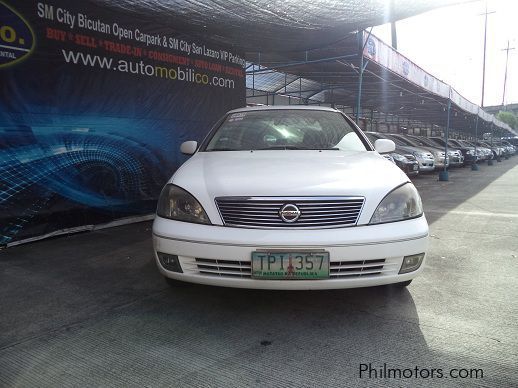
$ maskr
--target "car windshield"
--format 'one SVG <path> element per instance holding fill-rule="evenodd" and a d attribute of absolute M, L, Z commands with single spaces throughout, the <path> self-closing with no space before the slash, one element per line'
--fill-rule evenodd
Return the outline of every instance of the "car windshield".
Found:
<path fill-rule="evenodd" d="M 443 139 L 439 138 L 431 138 L 431 139 L 436 145 L 444 147 L 445 144 Z M 450 145 L 450 140 L 449 143 Z"/>
<path fill-rule="evenodd" d="M 377 139 L 386 139 L 390 140 L 394 142 L 396 146 L 404 146 L 408 145 L 403 142 L 397 137 L 393 137 L 389 134 L 381 133 L 367 133 L 367 137 L 368 136 L 370 141 L 373 142 L 372 138 L 375 141 Z"/>
<path fill-rule="evenodd" d="M 415 145 L 414 144 L 399 137 L 387 135 L 386 138 L 394 141 L 396 145 L 403 146 L 410 146 L 415 147 Z"/>
<path fill-rule="evenodd" d="M 205 148 L 205 151 L 228 151 L 261 150 L 340 150 L 366 151 L 367 147 L 355 130 L 340 113 L 330 111 L 308 110 L 270 110 L 246 111 L 228 114 L 223 123 L 215 132 Z"/>

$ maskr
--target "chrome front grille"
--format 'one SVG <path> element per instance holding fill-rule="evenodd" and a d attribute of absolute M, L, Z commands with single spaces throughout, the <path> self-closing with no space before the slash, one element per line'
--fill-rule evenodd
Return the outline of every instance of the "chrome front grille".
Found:
<path fill-rule="evenodd" d="M 374 260 L 345 261 L 330 262 L 330 277 L 360 277 L 381 275 L 384 272 L 386 272 L 385 267 L 385 259 L 378 259 Z M 393 263 L 388 266 L 394 265 Z"/>
<path fill-rule="evenodd" d="M 256 228 L 311 228 L 316 229 L 338 227 L 353 226 L 357 223 L 364 201 L 364 197 L 218 197 L 216 203 L 225 226 Z M 296 206 L 300 211 L 300 216 L 296 221 L 286 222 L 280 216 L 281 208 L 288 204 Z"/>
<path fill-rule="evenodd" d="M 382 259 L 374 260 L 342 261 L 330 261 L 330 278 L 350 278 L 361 277 L 380 276 L 385 273 L 397 271 L 401 263 Z M 205 275 L 211 276 L 249 278 L 251 277 L 251 261 L 246 261 L 224 260 L 200 258 L 196 258 L 195 262 L 199 273 Z"/>
<path fill-rule="evenodd" d="M 195 260 L 199 273 L 206 275 L 218 276 L 237 277 L 251 277 L 251 261 L 220 260 L 214 259 L 196 258 Z"/>

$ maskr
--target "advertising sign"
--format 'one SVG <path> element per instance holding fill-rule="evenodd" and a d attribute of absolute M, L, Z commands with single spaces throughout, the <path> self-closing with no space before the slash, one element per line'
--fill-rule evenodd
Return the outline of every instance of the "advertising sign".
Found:
<path fill-rule="evenodd" d="M 220 116 L 229 109 L 245 105 L 245 88 L 244 55 L 230 47 L 224 47 L 194 38 L 129 11 L 115 11 L 96 6 L 88 1 L 0 1 L 0 244 L 87 225 L 101 224 L 121 218 L 153 213 L 161 187 L 185 159 L 179 152 L 179 145 L 186 140 L 200 140 Z"/>
<path fill-rule="evenodd" d="M 363 53 L 364 57 L 375 62 L 428 91 L 446 99 L 451 99 L 454 104 L 465 111 L 478 116 L 487 122 L 492 122 L 504 129 L 511 130 L 508 125 L 498 120 L 493 116 L 480 109 L 477 105 L 471 102 L 462 96 L 449 85 L 428 73 L 372 34 L 363 33 L 363 39 L 365 46 Z"/>
<path fill-rule="evenodd" d="M 449 94 L 449 85 L 443 82 L 426 72 L 407 58 L 395 50 L 373 35 L 364 34 L 364 42 L 366 41 L 364 52 L 365 57 L 379 64 L 427 90 L 444 98 L 448 98 Z"/>

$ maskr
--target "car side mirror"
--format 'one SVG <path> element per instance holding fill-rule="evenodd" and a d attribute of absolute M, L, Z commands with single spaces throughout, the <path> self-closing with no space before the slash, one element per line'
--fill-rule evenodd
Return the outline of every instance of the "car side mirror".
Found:
<path fill-rule="evenodd" d="M 187 155 L 191 155 L 195 153 L 197 149 L 198 145 L 199 144 L 195 141 L 187 141 L 182 143 L 180 149 L 181 153 Z"/>
<path fill-rule="evenodd" d="M 375 141 L 374 146 L 375 150 L 381 154 L 384 153 L 389 153 L 395 151 L 395 144 L 392 140 L 386 139 L 379 139 Z"/>

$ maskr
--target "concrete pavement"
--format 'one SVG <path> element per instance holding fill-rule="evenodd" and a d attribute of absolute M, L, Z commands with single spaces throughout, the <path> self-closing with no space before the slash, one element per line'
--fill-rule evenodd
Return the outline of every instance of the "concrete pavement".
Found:
<path fill-rule="evenodd" d="M 518 386 L 518 161 L 516 157 L 474 172 L 467 168 L 451 170 L 449 182 L 437 182 L 437 175 L 427 175 L 414 180 L 421 193 L 431 228 L 430 246 L 425 271 L 406 291 L 389 287 L 333 291 L 279 292 L 229 289 L 192 286 L 170 289 L 156 271 L 152 258 L 149 222 L 48 240 L 11 248 L 0 252 L 0 387 L 71 387 L 75 386 L 140 387 L 178 386 L 185 387 L 315 387 Z M 383 378 L 383 367 L 415 370 L 419 378 Z M 471 378 L 452 378 L 451 369 L 473 369 Z"/>

